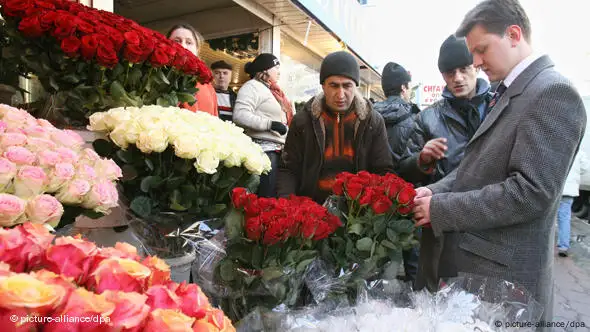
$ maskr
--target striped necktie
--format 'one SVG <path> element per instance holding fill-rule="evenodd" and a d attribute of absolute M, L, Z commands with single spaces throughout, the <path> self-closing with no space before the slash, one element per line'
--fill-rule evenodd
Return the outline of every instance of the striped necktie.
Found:
<path fill-rule="evenodd" d="M 488 105 L 488 111 L 491 111 L 501 96 L 506 90 L 507 88 L 502 81 L 496 89 L 496 91 L 494 95 L 490 101 Z"/>

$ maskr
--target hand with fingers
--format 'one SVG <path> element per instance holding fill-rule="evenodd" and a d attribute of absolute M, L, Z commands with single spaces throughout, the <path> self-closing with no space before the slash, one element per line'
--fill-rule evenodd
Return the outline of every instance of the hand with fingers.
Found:
<path fill-rule="evenodd" d="M 438 160 L 443 159 L 448 148 L 446 142 L 447 144 L 447 138 L 436 138 L 428 141 L 424 146 L 421 151 L 419 156 L 419 160 L 420 166 L 426 166 L 431 164 Z"/>
<path fill-rule="evenodd" d="M 416 189 L 416 195 L 414 201 L 414 207 L 413 209 L 415 225 L 417 227 L 422 226 L 430 228 L 431 227 L 430 220 L 430 205 L 431 199 L 433 194 L 431 190 L 425 187 L 421 187 Z"/>

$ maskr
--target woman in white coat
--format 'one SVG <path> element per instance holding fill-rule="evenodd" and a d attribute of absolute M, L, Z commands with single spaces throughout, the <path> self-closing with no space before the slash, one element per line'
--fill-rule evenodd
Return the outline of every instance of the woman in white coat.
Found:
<path fill-rule="evenodd" d="M 565 183 L 557 215 L 558 227 L 558 241 L 557 245 L 558 249 L 558 255 L 561 257 L 567 257 L 570 246 L 571 224 L 571 216 L 572 204 L 575 197 L 579 196 L 579 189 L 582 167 L 585 167 L 587 163 L 586 156 L 583 151 L 579 151 L 575 158 Z"/>

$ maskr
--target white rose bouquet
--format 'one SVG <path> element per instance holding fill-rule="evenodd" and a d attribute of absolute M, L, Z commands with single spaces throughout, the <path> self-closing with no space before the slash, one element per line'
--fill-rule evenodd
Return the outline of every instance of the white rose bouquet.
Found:
<path fill-rule="evenodd" d="M 176 220 L 194 221 L 200 219 L 221 217 L 230 205 L 230 191 L 236 187 L 246 187 L 253 191 L 257 189 L 260 175 L 271 170 L 270 161 L 259 146 L 252 141 L 238 126 L 202 112 L 195 113 L 176 107 L 145 106 L 141 108 L 116 108 L 106 112 L 95 113 L 89 119 L 89 130 L 107 134 L 110 140 L 96 140 L 93 145 L 99 155 L 113 159 L 123 170 L 122 184 L 124 196 L 129 202 L 130 210 L 140 217 L 156 221 L 161 214 L 173 215 Z M 159 227 L 169 227 L 170 219 L 166 217 Z M 222 225 L 208 225 L 214 229 Z"/>
<path fill-rule="evenodd" d="M 37 119 L 23 110 L 0 104 L 0 226 L 7 227 L 27 221 L 42 224 L 48 224 L 54 227 L 72 222 L 79 215 L 83 213 L 92 217 L 98 217 L 109 213 L 110 209 L 117 206 L 118 198 L 115 181 L 122 176 L 121 170 L 112 160 L 101 158 L 93 149 L 83 149 L 84 141 L 76 132 L 68 130 L 59 130 L 45 120 Z"/>

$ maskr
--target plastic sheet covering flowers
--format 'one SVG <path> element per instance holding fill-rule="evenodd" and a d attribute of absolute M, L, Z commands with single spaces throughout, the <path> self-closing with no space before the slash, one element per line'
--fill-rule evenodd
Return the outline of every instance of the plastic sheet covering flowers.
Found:
<path fill-rule="evenodd" d="M 169 40 L 159 32 L 143 27 L 131 20 L 113 13 L 88 7 L 73 1 L 65 0 L 0 0 L 0 13 L 6 21 L 6 29 L 2 31 L 7 40 L 16 61 L 29 72 L 37 76 L 44 89 L 50 94 L 50 99 L 42 113 L 42 117 L 70 125 L 78 126 L 87 124 L 87 117 L 92 113 L 119 106 L 138 106 L 152 104 L 175 106 L 180 102 L 193 103 L 197 80 L 203 83 L 212 80 L 212 75 L 206 64 L 180 45 Z"/>
<path fill-rule="evenodd" d="M 409 287 L 405 287 L 397 281 L 390 282 L 381 280 L 370 283 L 359 292 L 356 306 L 339 305 L 332 302 L 326 302 L 299 310 L 286 310 L 280 307 L 272 311 L 260 309 L 253 312 L 237 324 L 239 331 L 280 331 L 305 332 L 309 331 L 336 332 L 354 332 L 358 331 L 375 332 L 379 331 L 430 332 L 451 332 L 534 331 L 535 327 L 527 329 L 511 327 L 513 322 L 537 322 L 544 310 L 523 287 L 506 281 L 489 279 L 473 275 L 465 275 L 451 281 L 438 292 L 433 295 L 425 291 L 412 293 Z"/>
<path fill-rule="evenodd" d="M 233 209 L 226 218 L 225 234 L 227 238 L 225 245 L 225 255 L 215 255 L 220 252 L 208 241 L 200 244 L 199 268 L 193 274 L 199 278 L 203 278 L 203 288 L 216 299 L 227 314 L 233 319 L 240 319 L 258 306 L 270 308 L 280 304 L 292 306 L 299 302 L 303 280 L 303 275 L 308 266 L 317 256 L 317 245 L 342 225 L 339 219 L 309 198 L 293 196 L 286 198 L 261 198 L 249 193 L 243 188 L 235 188 L 232 194 Z"/>
<path fill-rule="evenodd" d="M 83 148 L 84 140 L 72 130 L 59 130 L 45 120 L 35 118 L 23 110 L 0 104 L 0 226 L 7 227 L 28 221 L 41 224 L 47 224 L 53 227 L 60 226 L 73 221 L 76 216 L 82 213 L 90 214 L 94 217 L 109 213 L 111 208 L 116 207 L 118 202 L 118 195 L 115 183 L 122 175 L 121 170 L 113 160 L 99 157 L 93 150 Z"/>
<path fill-rule="evenodd" d="M 5 331 L 210 331 L 235 331 L 231 322 L 221 310 L 213 308 L 198 285 L 172 282 L 170 278 L 170 268 L 164 261 L 154 256 L 141 258 L 134 247 L 124 243 L 117 243 L 114 247 L 98 248 L 95 244 L 76 237 L 55 237 L 40 225 L 28 223 L 9 229 L 0 229 L 0 248 L 5 248 L 0 253 L 0 330 Z M 37 316 L 51 317 L 56 320 L 65 317 L 86 318 L 76 320 L 70 319 L 60 322 L 44 323 L 40 320 L 19 318 Z"/>

